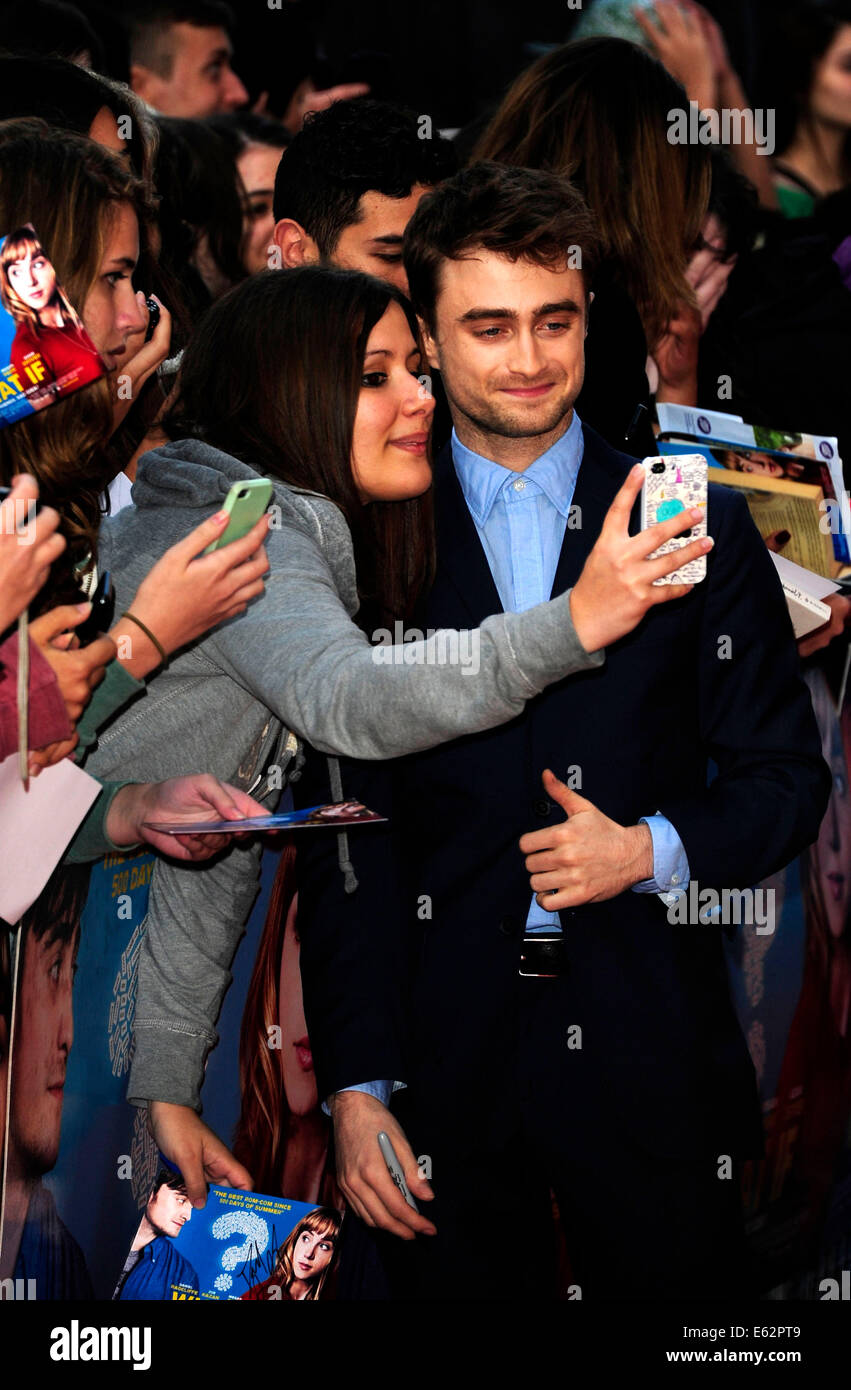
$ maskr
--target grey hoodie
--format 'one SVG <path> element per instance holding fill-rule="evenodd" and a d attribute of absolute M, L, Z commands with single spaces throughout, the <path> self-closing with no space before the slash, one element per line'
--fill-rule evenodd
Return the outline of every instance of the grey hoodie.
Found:
<path fill-rule="evenodd" d="M 266 542 L 270 565 L 264 593 L 245 610 L 181 652 L 102 733 L 85 767 L 100 778 L 151 781 L 205 771 L 248 790 L 268 766 L 291 763 L 300 738 L 327 754 L 374 760 L 397 757 L 509 721 L 521 713 L 527 700 L 558 679 L 602 664 L 604 653 L 587 654 L 573 628 L 567 594 L 525 612 L 491 616 L 478 629 L 478 670 L 459 664 L 454 645 L 435 636 L 407 647 L 405 664 L 384 659 L 352 621 L 358 602 L 351 537 L 343 515 L 330 499 L 276 483 L 274 523 Z M 135 1026 L 135 1051 L 128 1094 L 137 1103 L 156 1098 L 197 1107 L 205 1054 L 216 1040 L 214 1025 L 230 977 L 229 967 L 257 890 L 260 847 L 236 845 L 225 857 L 202 869 L 158 861 L 151 885 L 146 935 L 140 960 Z M 245 464 L 198 441 L 181 441 L 146 454 L 140 462 L 132 506 L 103 523 L 98 563 L 113 574 L 118 612 L 122 612 L 156 559 L 222 504 L 232 483 L 260 476 Z"/>

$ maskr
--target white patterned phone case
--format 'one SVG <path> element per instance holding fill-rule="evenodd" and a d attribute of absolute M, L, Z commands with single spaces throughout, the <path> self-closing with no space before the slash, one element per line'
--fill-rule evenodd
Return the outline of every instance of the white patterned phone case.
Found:
<path fill-rule="evenodd" d="M 699 507 L 703 511 L 702 519 L 692 525 L 691 529 L 669 540 L 652 554 L 652 558 L 674 551 L 707 534 L 706 510 L 707 506 L 707 460 L 703 454 L 679 454 L 644 458 L 641 462 L 645 472 L 645 481 L 641 494 L 641 528 L 645 529 L 659 521 L 668 520 L 681 511 Z M 706 559 L 704 555 L 670 574 L 654 580 L 654 584 L 690 584 L 699 582 L 706 577 Z"/>

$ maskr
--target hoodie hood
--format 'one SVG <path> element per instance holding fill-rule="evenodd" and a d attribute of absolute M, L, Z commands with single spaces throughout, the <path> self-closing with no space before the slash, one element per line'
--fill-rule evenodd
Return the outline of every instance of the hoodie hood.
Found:
<path fill-rule="evenodd" d="M 235 458 L 199 440 L 185 439 L 169 443 L 143 455 L 139 463 L 136 480 L 132 489 L 132 500 L 137 507 L 197 507 L 207 509 L 223 503 L 233 483 L 263 476 L 255 469 Z"/>

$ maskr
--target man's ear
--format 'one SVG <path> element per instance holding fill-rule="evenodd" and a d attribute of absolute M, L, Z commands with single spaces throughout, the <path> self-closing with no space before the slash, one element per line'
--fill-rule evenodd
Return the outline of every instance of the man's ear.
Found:
<path fill-rule="evenodd" d="M 131 64 L 129 85 L 132 91 L 154 110 L 158 109 L 158 100 L 161 96 L 162 80 L 153 70 L 141 64 Z"/>
<path fill-rule="evenodd" d="M 589 292 L 587 296 L 586 305 L 586 323 L 584 337 L 587 337 L 589 327 L 590 313 L 589 313 L 591 305 L 595 297 L 594 292 Z"/>
<path fill-rule="evenodd" d="M 417 318 L 426 354 L 429 364 L 437 370 L 441 370 L 441 366 L 437 344 L 426 324 L 424 319 L 418 315 Z"/>
<path fill-rule="evenodd" d="M 273 234 L 273 239 L 280 253 L 282 268 L 297 268 L 303 265 L 319 263 L 320 257 L 318 248 L 315 242 L 298 222 L 289 218 L 283 218 L 276 223 Z"/>

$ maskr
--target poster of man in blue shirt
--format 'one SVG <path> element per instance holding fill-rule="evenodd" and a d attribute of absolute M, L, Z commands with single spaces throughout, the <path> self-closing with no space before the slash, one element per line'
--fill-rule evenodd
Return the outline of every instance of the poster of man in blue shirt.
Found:
<path fill-rule="evenodd" d="M 145 1210 L 113 1297 L 119 1300 L 171 1300 L 178 1297 L 199 1296 L 199 1283 L 196 1271 L 172 1243 L 193 1212 L 181 1174 L 163 1168 L 158 1172 Z"/>

